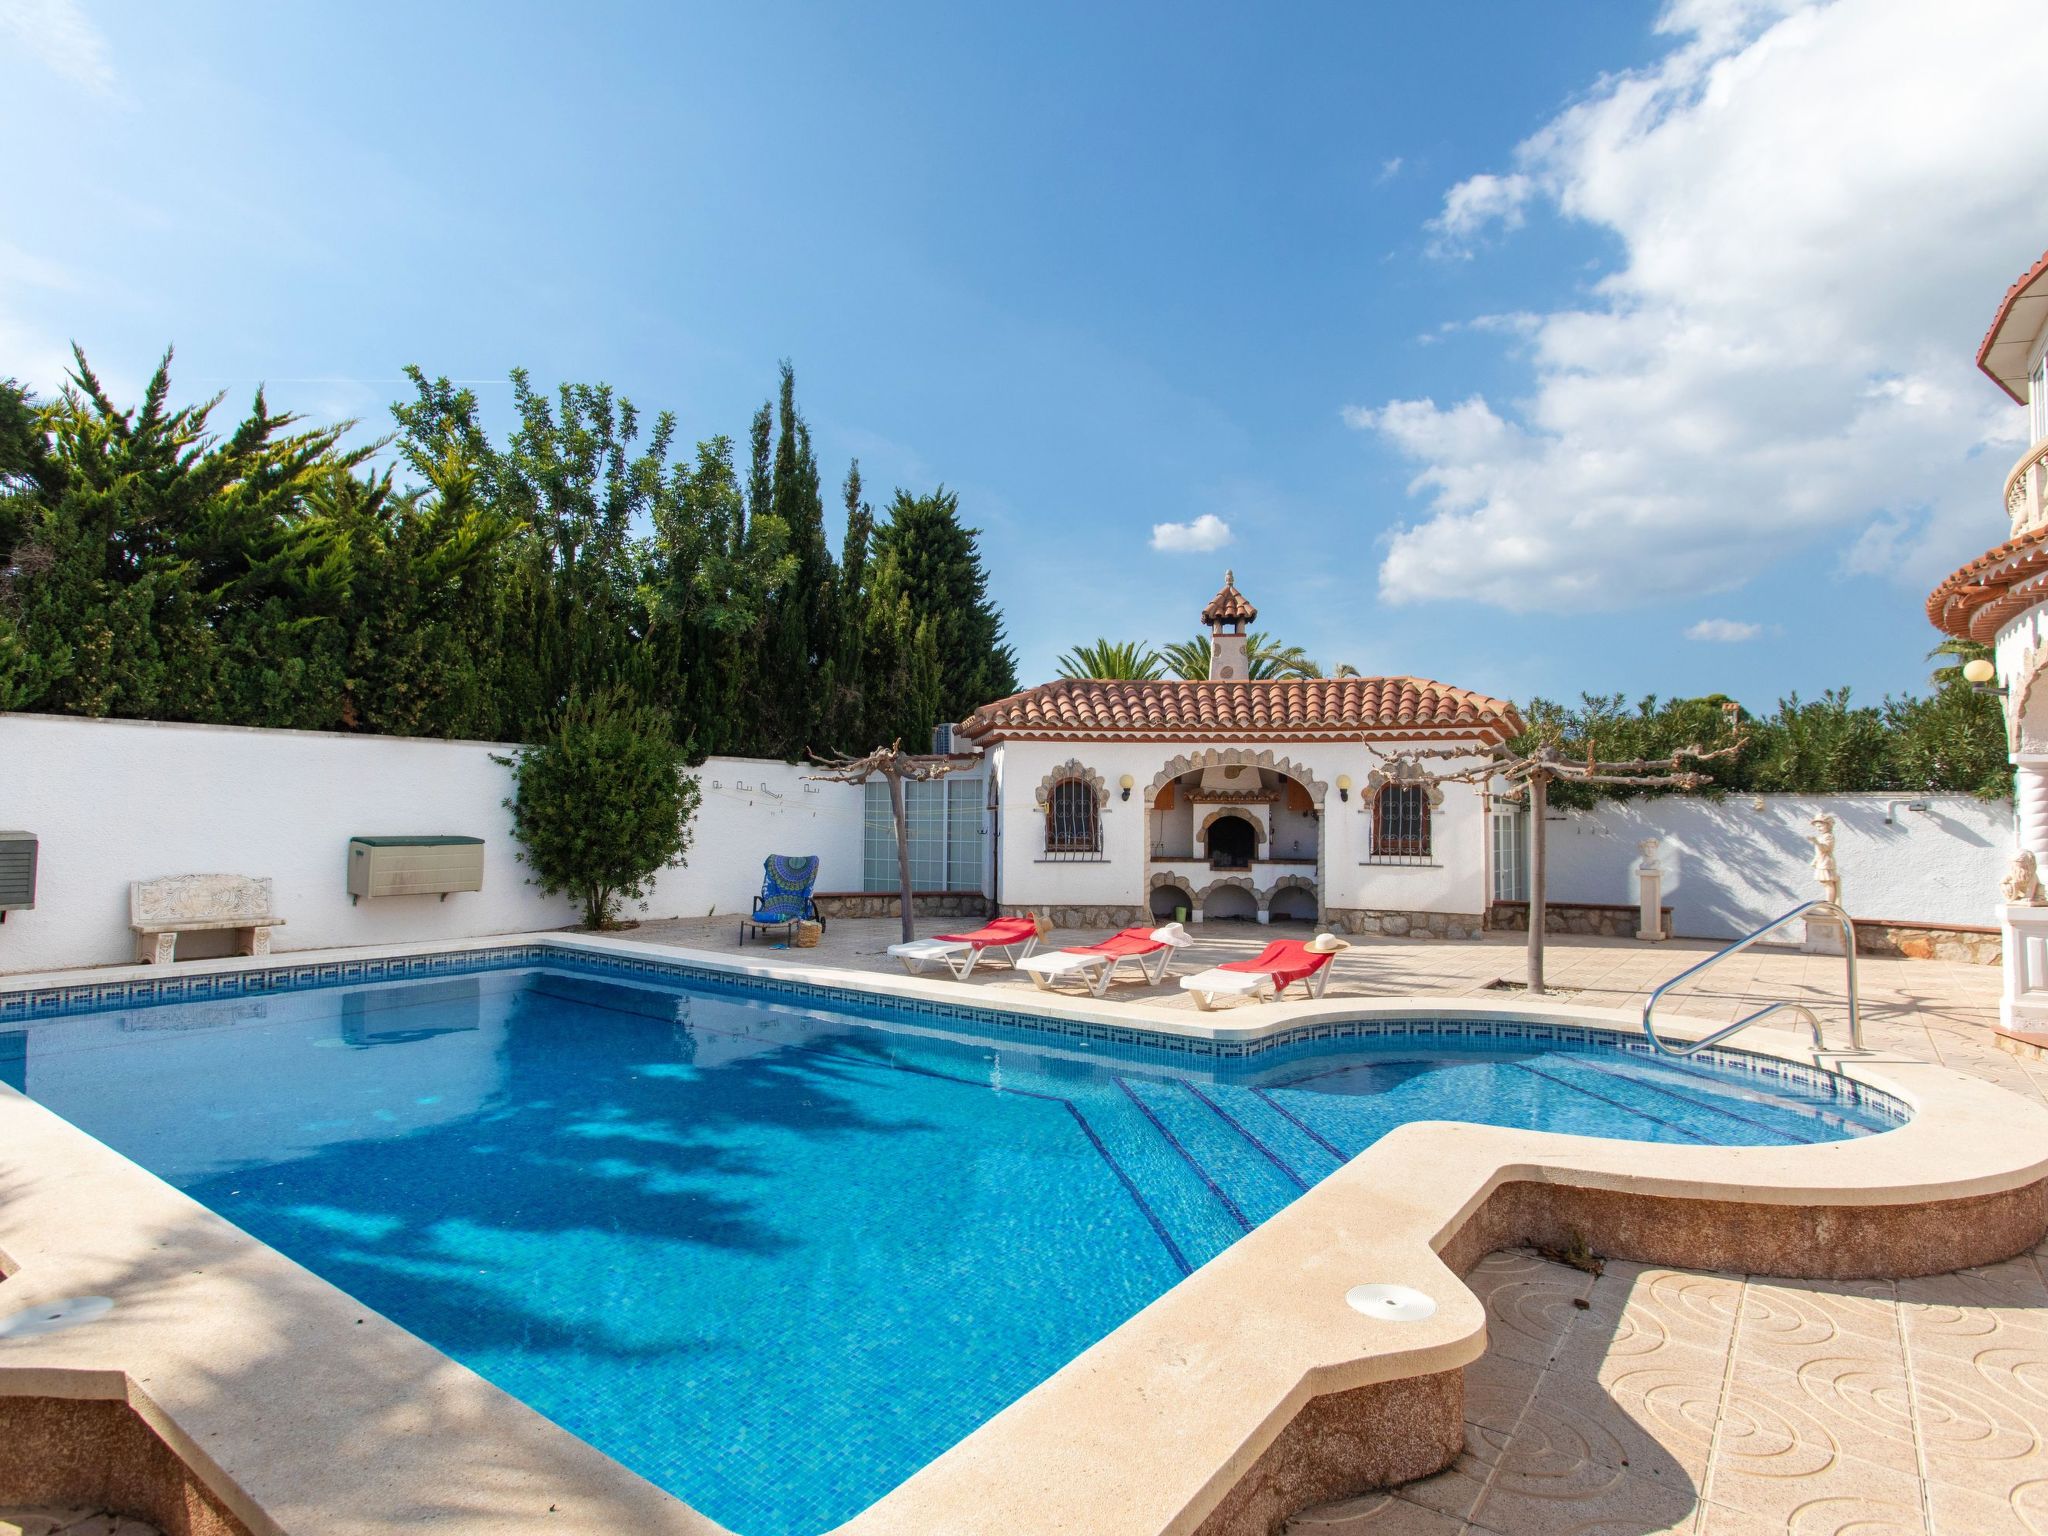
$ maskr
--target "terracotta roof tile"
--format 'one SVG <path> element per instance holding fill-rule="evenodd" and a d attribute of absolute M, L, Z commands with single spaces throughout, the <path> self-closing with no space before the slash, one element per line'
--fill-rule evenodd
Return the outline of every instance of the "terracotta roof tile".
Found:
<path fill-rule="evenodd" d="M 1234 586 L 1234 571 L 1227 571 L 1225 584 L 1203 610 L 1200 617 L 1203 622 L 1211 625 L 1234 622 L 1249 623 L 1257 619 L 1257 610 Z"/>
<path fill-rule="evenodd" d="M 2033 528 L 1986 552 L 1947 577 L 1929 596 L 1926 609 L 1931 623 L 1946 634 L 1988 642 L 2013 615 L 2048 598 L 2039 581 L 2048 571 L 2048 526 Z"/>
<path fill-rule="evenodd" d="M 1497 739 L 1518 733 L 1523 724 L 1512 704 L 1460 688 L 1413 677 L 1199 681 L 1058 680 L 976 709 L 959 729 L 982 746 L 1008 738 L 1097 738 L 1129 736 L 1175 740 L 1221 738 L 1241 740 L 1363 737 L 1368 734 L 1473 735 Z"/>

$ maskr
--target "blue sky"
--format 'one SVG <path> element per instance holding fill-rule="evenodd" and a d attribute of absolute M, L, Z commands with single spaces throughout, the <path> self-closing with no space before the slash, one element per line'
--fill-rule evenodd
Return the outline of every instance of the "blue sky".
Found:
<path fill-rule="evenodd" d="M 1969 363 L 2000 292 L 2048 243 L 2048 94 L 2020 48 L 2027 7 L 1992 0 L 1941 26 L 1914 0 L 1683 0 L 1676 6 L 1159 7 L 354 5 L 318 8 L 0 0 L 0 129 L 35 165 L 0 182 L 0 370 L 50 388 L 72 338 L 125 391 L 171 341 L 185 392 L 270 386 L 272 401 L 380 431 L 403 364 L 472 381 L 502 415 L 505 371 L 609 383 L 698 436 L 739 434 L 788 356 L 830 480 L 857 455 L 874 496 L 946 482 L 978 527 L 1027 682 L 1079 639 L 1182 637 L 1229 565 L 1279 637 L 1370 672 L 1413 672 L 1505 695 L 1728 691 L 1754 705 L 1844 682 L 1869 698 L 1922 680 L 1927 586 L 2002 534 L 1998 495 L 2020 416 Z M 1230 530 L 1220 548 L 1168 530 L 1208 517 Z"/>

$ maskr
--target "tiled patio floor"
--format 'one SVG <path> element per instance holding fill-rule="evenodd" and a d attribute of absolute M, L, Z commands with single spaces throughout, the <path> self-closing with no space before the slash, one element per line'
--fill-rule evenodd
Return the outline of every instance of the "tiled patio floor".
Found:
<path fill-rule="evenodd" d="M 1989 1270 L 1894 1283 L 1802 1283 L 1610 1263 L 1601 1279 L 1523 1253 L 1494 1254 L 1470 1276 L 1491 1317 L 1489 1353 L 1467 1373 L 1467 1452 L 1451 1470 L 1401 1489 L 1296 1517 L 1292 1536 L 1629 1536 L 1678 1531 L 1706 1536 L 2048 1533 L 2048 1244 Z M 1859 961 L 1868 1039 L 2048 1099 L 2048 1062 L 2019 1059 L 1991 1043 L 2000 981 L 1996 967 L 1867 958 Z M 1328 996 L 1473 995 L 1497 977 L 1521 978 L 1521 942 L 1508 935 L 1469 943 L 1365 939 L 1338 957 Z M 1677 1011 L 1720 1020 L 1779 997 L 1809 1000 L 1839 1039 L 1842 960 L 1782 950 L 1749 950 L 1673 1003 Z M 1652 987 L 1713 951 L 1713 944 L 1556 939 L 1549 948 L 1548 980 L 1587 1006 L 1637 1008 Z M 887 971 L 896 923 L 839 921 L 816 950 L 775 951 L 775 958 Z M 1183 972 L 1253 952 L 1265 939 L 1300 930 L 1206 927 L 1176 968 Z M 633 938 L 717 950 L 735 945 L 732 922 L 650 923 Z M 1032 989 L 1024 976 L 993 970 L 958 985 L 996 999 Z M 1109 1000 L 1192 1007 L 1172 984 L 1117 987 Z M 1060 933 L 1054 943 L 1086 943 L 1099 933 Z"/>

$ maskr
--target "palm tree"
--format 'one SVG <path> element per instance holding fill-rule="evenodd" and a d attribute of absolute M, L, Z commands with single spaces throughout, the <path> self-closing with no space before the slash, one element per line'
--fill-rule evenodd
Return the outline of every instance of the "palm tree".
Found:
<path fill-rule="evenodd" d="M 1252 632 L 1247 638 L 1249 677 L 1254 680 L 1287 679 L 1313 679 L 1322 675 L 1316 663 L 1298 646 L 1277 646 L 1264 632 Z M 1171 642 L 1161 648 L 1159 658 L 1173 675 L 1190 680 L 1208 679 L 1211 663 L 1211 643 L 1208 635 L 1198 635 L 1190 640 Z"/>
<path fill-rule="evenodd" d="M 1963 684 L 1963 667 L 1970 661 L 1979 659 L 1994 660 L 1993 648 L 1987 644 L 1967 638 L 1954 637 L 1945 640 L 1926 654 L 1928 660 L 1944 657 L 1952 658 L 1950 663 L 1936 668 L 1930 675 L 1930 680 L 1937 689 Z"/>
<path fill-rule="evenodd" d="M 1059 676 L 1070 679 L 1131 680 L 1152 680 L 1161 677 L 1161 657 L 1143 642 L 1117 642 L 1100 638 L 1094 642 L 1079 645 L 1058 659 Z"/>

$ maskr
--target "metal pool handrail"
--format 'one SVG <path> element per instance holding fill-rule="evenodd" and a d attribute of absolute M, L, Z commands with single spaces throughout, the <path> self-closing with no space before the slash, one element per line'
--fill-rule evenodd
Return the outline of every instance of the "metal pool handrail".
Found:
<path fill-rule="evenodd" d="M 1699 1040 L 1681 1045 L 1668 1044 L 1657 1035 L 1653 1017 L 1655 1005 L 1666 992 L 1752 945 L 1784 925 L 1811 914 L 1839 924 L 1843 931 L 1846 968 L 1846 993 L 1852 1050 L 1864 1050 L 1856 967 L 1856 938 L 1854 922 L 1840 905 L 1824 900 L 1812 900 L 1792 909 L 1657 987 L 1643 1005 L 1642 1026 L 1653 1047 L 1663 1054 L 1686 1058 L 1781 1010 L 1801 1015 L 1811 1030 L 1816 1051 L 1826 1045 L 1819 1020 L 1807 1005 L 1789 1000 L 1776 1001 Z"/>

